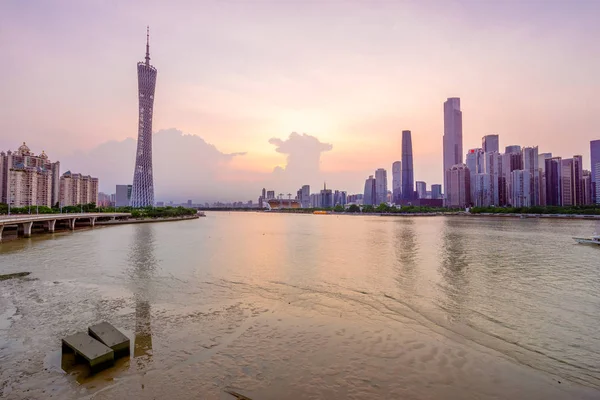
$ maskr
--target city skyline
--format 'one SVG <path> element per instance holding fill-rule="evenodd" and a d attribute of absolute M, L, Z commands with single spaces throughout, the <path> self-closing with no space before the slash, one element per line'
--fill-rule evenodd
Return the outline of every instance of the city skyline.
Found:
<path fill-rule="evenodd" d="M 371 8 L 355 4 L 314 7 L 291 3 L 256 10 L 242 5 L 201 5 L 196 13 L 151 6 L 144 16 L 133 18 L 134 3 L 117 8 L 102 5 L 76 4 L 71 6 L 37 3 L 37 13 L 31 13 L 18 2 L 7 1 L 0 5 L 6 28 L 17 40 L 0 39 L 7 56 L 7 73 L 11 78 L 0 83 L 6 107 L 0 107 L 0 127 L 51 153 L 71 170 L 85 170 L 101 178 L 101 190 L 111 192 L 116 184 L 131 184 L 133 161 L 110 163 L 91 159 L 109 149 L 119 153 L 135 152 L 135 104 L 131 65 L 139 48 L 140 28 L 148 23 L 153 26 L 161 68 L 160 96 L 156 105 L 161 111 L 154 121 L 156 137 L 169 134 L 172 145 L 154 148 L 156 200 L 212 199 L 254 198 L 257 186 L 278 186 L 287 179 L 286 193 L 306 182 L 316 187 L 324 180 L 351 193 L 362 193 L 362 180 L 383 164 L 390 171 L 392 162 L 399 159 L 401 128 L 412 129 L 415 178 L 430 183 L 443 183 L 443 120 L 440 116 L 440 102 L 453 95 L 462 99 L 464 149 L 474 147 L 489 132 L 498 133 L 503 143 L 539 147 L 541 151 L 563 156 L 583 154 L 583 167 L 593 171 L 586 149 L 595 137 L 597 108 L 594 95 L 600 88 L 594 72 L 600 68 L 600 59 L 576 45 L 600 30 L 593 22 L 599 5 L 587 3 L 553 3 L 539 10 L 533 2 L 514 5 L 465 3 L 463 8 L 418 3 L 384 4 Z M 307 133 L 299 141 L 298 153 L 314 160 L 310 168 L 315 177 L 300 172 L 284 180 L 291 155 L 272 146 L 271 139 L 290 140 L 290 132 Z M 208 170 L 207 174 L 184 173 L 180 181 L 165 182 L 173 156 L 182 161 L 182 169 Z M 553 42 L 551 48 L 543 43 L 529 44 L 531 30 Z M 170 22 L 187 21 L 193 13 L 203 20 L 173 29 Z M 430 52 L 446 62 L 443 70 L 432 67 Z M 0 148 L 14 149 L 14 141 L 6 135 L 0 139 Z M 197 156 L 175 155 L 192 142 Z M 31 57 L 45 54 L 43 75 Z M 288 48 L 302 56 L 301 60 L 287 61 Z M 305 27 L 308 22 L 312 29 L 290 33 L 289 26 Z M 290 35 L 285 43 L 274 39 L 280 31 Z M 563 17 L 577 13 L 577 25 Z M 427 24 L 414 24 L 409 21 L 426 17 Z M 579 61 L 575 74 L 569 57 Z M 275 18 L 281 22 L 271 25 L 261 23 Z M 240 65 L 240 53 L 251 58 Z M 312 149 L 311 138 L 323 146 Z M 445 50 L 450 42 L 457 47 L 451 52 Z M 459 26 L 448 35 L 446 27 Z M 479 21 L 485 15 L 485 31 Z M 357 95 L 347 95 L 348 86 Z M 46 15 L 61 15 L 56 20 Z"/>

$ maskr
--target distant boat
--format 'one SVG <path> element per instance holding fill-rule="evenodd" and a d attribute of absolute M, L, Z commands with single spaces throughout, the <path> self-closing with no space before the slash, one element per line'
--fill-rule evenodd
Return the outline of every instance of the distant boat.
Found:
<path fill-rule="evenodd" d="M 600 245 L 600 235 L 599 235 L 595 233 L 591 237 L 585 238 L 579 237 L 575 237 L 573 238 L 577 243 L 582 244 L 587 244 Z"/>
<path fill-rule="evenodd" d="M 326 211 L 321 210 L 317 210 L 312 213 L 314 214 L 321 215 L 328 214 L 328 212 Z"/>

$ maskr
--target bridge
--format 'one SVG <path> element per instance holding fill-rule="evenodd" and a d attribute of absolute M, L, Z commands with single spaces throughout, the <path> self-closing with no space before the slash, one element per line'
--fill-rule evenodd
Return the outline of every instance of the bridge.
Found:
<path fill-rule="evenodd" d="M 62 214 L 10 215 L 6 215 L 0 216 L 0 243 L 2 240 L 2 235 L 5 228 L 17 227 L 17 235 L 25 237 L 31 237 L 33 226 L 43 227 L 44 231 L 51 232 L 55 232 L 57 225 L 57 221 L 60 224 L 66 225 L 69 230 L 74 230 L 77 221 L 87 222 L 91 227 L 95 226 L 97 220 L 104 220 L 127 219 L 132 216 L 130 213 L 60 213 Z"/>

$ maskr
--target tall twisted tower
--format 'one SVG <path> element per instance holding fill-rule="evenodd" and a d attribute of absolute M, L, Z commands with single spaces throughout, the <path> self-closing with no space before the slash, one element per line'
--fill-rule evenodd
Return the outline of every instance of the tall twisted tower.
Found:
<path fill-rule="evenodd" d="M 133 207 L 154 206 L 154 193 L 152 163 L 152 123 L 154 96 L 157 72 L 156 68 L 150 65 L 149 46 L 149 26 L 147 29 L 147 38 L 145 62 L 141 62 L 137 63 L 138 81 L 139 111 L 139 119 L 138 138 L 136 158 L 130 204 Z"/>

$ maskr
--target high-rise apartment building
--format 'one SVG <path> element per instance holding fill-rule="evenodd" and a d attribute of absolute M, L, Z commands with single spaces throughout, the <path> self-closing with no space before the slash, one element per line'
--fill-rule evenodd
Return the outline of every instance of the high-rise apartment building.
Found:
<path fill-rule="evenodd" d="M 560 172 L 561 174 L 561 201 L 560 205 L 565 206 L 570 206 L 574 205 L 574 197 L 573 188 L 574 184 L 572 175 L 573 173 L 573 159 L 562 159 Z"/>
<path fill-rule="evenodd" d="M 431 198 L 434 199 L 441 199 L 443 198 L 442 193 L 442 185 L 440 184 L 432 184 L 431 187 Z"/>
<path fill-rule="evenodd" d="M 512 154 L 510 153 L 517 154 L 521 154 L 521 146 L 519 145 L 510 145 L 505 147 L 505 154 Z"/>
<path fill-rule="evenodd" d="M 448 98 L 444 104 L 444 124 L 443 147 L 443 166 L 444 176 L 446 175 L 446 171 L 455 165 L 463 163 L 463 146 L 462 123 L 462 112 L 460 108 L 460 98 Z M 444 183 L 446 192 L 448 182 L 445 181 Z"/>
<path fill-rule="evenodd" d="M 529 207 L 533 205 L 532 200 L 533 196 L 532 195 L 533 184 L 532 175 L 528 170 L 513 170 L 511 173 L 511 199 L 513 207 Z"/>
<path fill-rule="evenodd" d="M 59 184 L 58 177 L 60 166 L 59 162 L 52 163 L 44 151 L 37 156 L 31 151 L 24 141 L 17 151 L 0 152 L 0 202 L 19 207 L 33 205 L 53 206 L 58 200 L 59 194 L 58 188 Z"/>
<path fill-rule="evenodd" d="M 149 31 L 147 31 L 147 38 L 145 62 L 141 62 L 137 63 L 138 81 L 139 119 L 137 150 L 133 181 L 131 200 L 131 206 L 138 207 L 154 206 L 153 164 L 152 159 L 152 130 L 153 108 L 157 71 L 155 67 L 150 64 L 149 47 Z"/>
<path fill-rule="evenodd" d="M 425 199 L 427 196 L 427 187 L 426 182 L 422 181 L 416 181 L 416 189 L 417 195 L 419 199 Z"/>
<path fill-rule="evenodd" d="M 562 161 L 561 157 L 553 157 L 545 160 L 545 173 L 546 195 L 546 205 L 551 206 L 558 206 L 562 205 Z"/>
<path fill-rule="evenodd" d="M 540 195 L 539 205 L 543 206 L 547 205 L 546 196 L 546 179 L 545 168 L 546 164 L 545 160 L 552 158 L 552 153 L 542 153 L 538 155 L 538 164 L 540 172 L 539 184 L 540 190 L 539 189 Z"/>
<path fill-rule="evenodd" d="M 299 196 L 298 200 L 300 201 L 302 209 L 303 208 L 309 208 L 310 206 L 310 186 L 308 185 L 303 185 L 301 189 L 299 191 Z"/>
<path fill-rule="evenodd" d="M 470 173 L 467 166 L 464 164 L 458 164 L 446 171 L 446 180 L 448 183 L 448 187 L 446 195 L 447 202 L 446 206 L 453 208 L 462 208 L 469 207 L 471 202 L 470 199 Z"/>
<path fill-rule="evenodd" d="M 378 205 L 382 203 L 387 203 L 387 191 L 388 193 L 387 184 L 387 172 L 384 168 L 380 168 L 375 171 L 376 189 L 376 199 L 375 204 Z"/>
<path fill-rule="evenodd" d="M 414 182 L 413 159 L 413 154 L 411 132 L 410 130 L 404 130 L 402 133 L 402 197 L 403 201 L 412 201 L 414 198 Z"/>
<path fill-rule="evenodd" d="M 115 204 L 116 207 L 124 207 L 129 206 L 130 202 L 132 189 L 132 185 L 116 185 L 116 189 L 115 194 L 116 195 Z"/>
<path fill-rule="evenodd" d="M 502 154 L 495 152 L 486 152 L 484 158 L 484 166 L 485 174 L 489 174 L 489 193 L 491 200 L 491 205 L 497 206 L 504 206 L 506 203 L 506 180 L 504 175 Z"/>
<path fill-rule="evenodd" d="M 591 169 L 591 177 L 593 184 L 592 186 L 593 188 L 592 198 L 595 199 L 595 204 L 600 204 L 600 193 L 597 189 L 600 185 L 600 175 L 598 172 L 599 169 L 598 164 L 600 164 L 600 140 L 594 140 L 590 142 Z"/>
<path fill-rule="evenodd" d="M 502 174 L 505 179 L 506 191 L 506 204 L 513 204 L 512 195 L 512 184 L 511 175 L 512 171 L 517 170 L 523 170 L 523 161 L 521 153 L 503 153 L 502 156 L 503 174 Z"/>
<path fill-rule="evenodd" d="M 392 202 L 395 204 L 400 204 L 401 200 L 402 186 L 402 167 L 401 169 L 402 161 L 395 161 L 392 165 Z"/>
<path fill-rule="evenodd" d="M 363 199 L 363 204 L 366 205 L 374 205 L 376 202 L 376 182 L 375 178 L 371 175 L 365 182 L 364 192 Z"/>
<path fill-rule="evenodd" d="M 495 134 L 490 134 L 492 135 L 487 135 L 482 138 L 482 146 L 484 153 L 494 152 L 498 152 L 499 154 L 499 135 Z"/>
<path fill-rule="evenodd" d="M 540 171 L 538 149 L 537 145 L 533 147 L 524 147 L 522 150 L 523 165 L 523 169 L 531 174 L 531 178 L 532 190 L 530 202 L 531 206 L 537 205 L 541 205 L 541 199 L 540 188 L 542 175 Z"/>
<path fill-rule="evenodd" d="M 479 174 L 475 174 L 475 183 L 471 182 L 471 185 L 475 185 L 475 188 L 474 192 L 476 197 L 471 200 L 474 205 L 478 207 L 488 207 L 493 205 L 492 186 L 492 175 L 485 173 L 481 173 Z"/>
<path fill-rule="evenodd" d="M 581 155 L 573 155 L 573 161 L 571 174 L 572 186 L 572 201 L 573 205 L 581 205 L 585 204 L 584 200 L 583 185 L 583 161 Z"/>
<path fill-rule="evenodd" d="M 583 170 L 582 177 L 582 187 L 583 203 L 584 205 L 588 205 L 593 204 L 592 193 L 592 189 L 591 172 L 587 170 Z"/>
<path fill-rule="evenodd" d="M 475 148 L 468 151 L 466 155 L 466 164 L 470 172 L 471 190 L 471 200 L 474 204 L 477 196 L 475 192 L 477 187 L 475 183 L 476 182 L 475 175 L 484 173 L 484 153 L 482 148 Z"/>
<path fill-rule="evenodd" d="M 87 204 L 93 203 L 97 205 L 98 199 L 98 178 L 93 178 L 90 176 L 84 176 L 79 173 L 71 173 L 71 171 L 66 171 L 60 178 L 60 206 L 67 206 Z"/>

